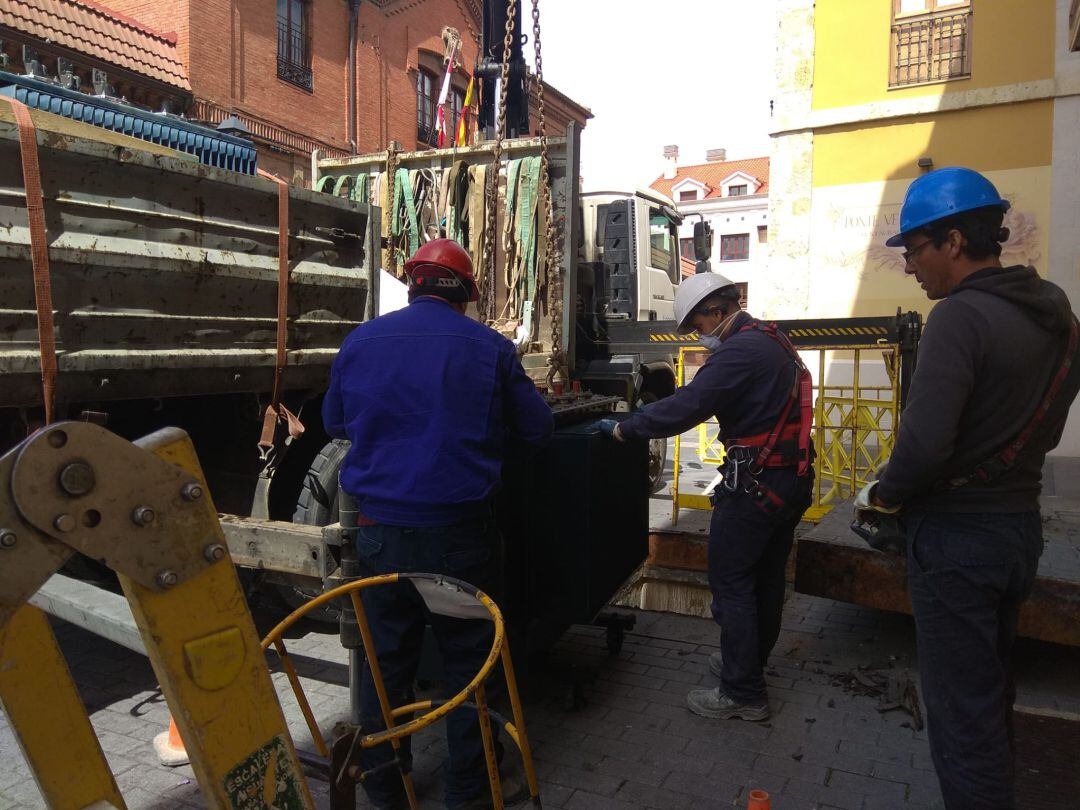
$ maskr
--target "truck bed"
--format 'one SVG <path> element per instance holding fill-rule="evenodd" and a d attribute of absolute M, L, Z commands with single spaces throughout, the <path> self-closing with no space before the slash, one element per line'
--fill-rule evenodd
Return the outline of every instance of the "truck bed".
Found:
<path fill-rule="evenodd" d="M 32 111 L 38 133 L 59 369 L 56 394 L 61 403 L 268 391 L 273 381 L 278 281 L 278 187 L 273 181 L 204 166 L 181 154 L 43 112 Z M 372 313 L 373 267 L 377 259 L 378 222 L 368 206 L 290 186 L 289 227 L 288 371 L 283 380 L 287 389 L 324 387 L 331 361 L 346 333 Z M 0 105 L 0 387 L 0 407 L 34 406 L 41 403 L 39 354 L 33 278 L 18 137 L 10 109 Z"/>

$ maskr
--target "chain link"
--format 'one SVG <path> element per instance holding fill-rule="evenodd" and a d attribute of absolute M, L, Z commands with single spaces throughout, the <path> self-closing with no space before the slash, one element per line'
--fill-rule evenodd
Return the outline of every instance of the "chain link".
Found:
<path fill-rule="evenodd" d="M 386 195 L 387 204 L 383 212 L 384 220 L 384 231 L 387 245 L 385 266 L 389 274 L 402 279 L 404 272 L 403 267 L 399 268 L 397 257 L 397 247 L 393 239 L 393 220 L 398 214 L 394 207 L 394 186 L 396 173 L 398 166 L 398 157 L 396 149 L 392 143 L 387 149 L 386 164 L 386 171 L 383 178 L 383 183 L 386 190 Z"/>
<path fill-rule="evenodd" d="M 542 277 L 548 295 L 547 308 L 551 323 L 551 347 L 548 360 L 548 379 L 549 387 L 560 376 L 566 380 L 565 357 L 562 346 L 563 290 L 562 267 L 553 219 L 553 201 L 549 178 L 549 159 L 546 129 L 539 0 L 532 0 L 532 11 L 535 71 L 541 152 L 540 186 L 543 190 L 546 202 L 544 209 L 544 229 L 546 244 Z M 566 201 L 570 200 L 572 196 L 567 188 Z M 573 216 L 573 212 L 567 212 L 567 216 Z"/>
<path fill-rule="evenodd" d="M 516 0 L 508 0 L 501 66 L 500 93 L 493 158 L 489 171 L 486 206 L 486 219 L 484 237 L 485 270 L 479 305 L 481 318 L 490 323 L 496 319 L 496 259 L 497 247 L 495 239 L 497 216 L 499 178 L 501 166 L 503 142 L 506 130 L 506 107 L 509 79 L 509 65 L 516 15 Z"/>

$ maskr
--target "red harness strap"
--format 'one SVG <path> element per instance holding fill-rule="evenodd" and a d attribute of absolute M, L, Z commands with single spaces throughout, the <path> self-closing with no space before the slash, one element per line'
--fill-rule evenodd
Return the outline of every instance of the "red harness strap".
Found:
<path fill-rule="evenodd" d="M 1080 325 L 1074 315 L 1070 324 L 1067 342 L 1061 362 L 1044 395 L 1032 416 L 1014 440 L 997 453 L 981 462 L 968 474 L 937 483 L 936 489 L 956 490 L 976 479 L 985 484 L 995 480 L 1012 468 L 1025 448 L 1045 421 L 1052 408 L 1063 404 L 1066 412 L 1080 386 L 1080 368 L 1074 365 L 1080 341 Z M 1064 388 L 1067 394 L 1066 399 L 1059 399 Z"/>
<path fill-rule="evenodd" d="M 18 129 L 30 239 L 31 255 L 36 307 L 45 423 L 51 423 L 54 418 L 57 367 L 51 281 L 36 129 L 28 108 L 12 97 L 0 96 L 0 100 L 6 101 L 12 109 Z"/>
<path fill-rule="evenodd" d="M 290 435 L 297 437 L 305 430 L 298 418 L 294 415 L 280 402 L 282 378 L 287 364 L 287 330 L 289 263 L 289 186 L 285 181 L 259 168 L 258 175 L 278 183 L 278 271 L 276 353 L 274 375 L 270 401 L 264 414 L 262 431 L 258 445 L 266 451 L 274 446 L 277 424 L 284 417 L 287 421 Z"/>
<path fill-rule="evenodd" d="M 797 426 L 797 475 L 801 477 L 808 473 L 810 462 L 810 440 L 813 416 L 813 400 L 812 377 L 786 335 L 773 323 L 762 323 L 755 320 L 738 331 L 757 329 L 776 341 L 796 364 L 796 375 L 790 397 L 785 404 L 775 425 L 769 433 L 738 440 L 736 443 L 754 447 L 763 439 L 754 463 L 760 469 L 772 466 L 789 466 L 785 463 L 769 463 L 779 440 L 792 429 L 789 420 L 795 403 L 799 405 L 798 419 Z"/>

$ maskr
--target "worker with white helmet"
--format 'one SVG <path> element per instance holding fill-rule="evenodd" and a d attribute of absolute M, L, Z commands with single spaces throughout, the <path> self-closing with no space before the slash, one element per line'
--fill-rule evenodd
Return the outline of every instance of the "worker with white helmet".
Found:
<path fill-rule="evenodd" d="M 683 280 L 676 294 L 675 311 L 680 335 L 696 331 L 711 354 L 689 384 L 620 423 L 605 420 L 601 426 L 617 440 L 671 437 L 716 416 L 726 451 L 722 482 L 715 490 L 708 554 L 709 582 L 713 597 L 712 613 L 721 627 L 720 650 L 709 658 L 710 669 L 720 680 L 719 687 L 690 691 L 687 704 L 694 713 L 713 719 L 767 720 L 770 712 L 763 669 L 779 634 L 785 584 L 784 572 L 797 523 L 810 502 L 813 478 L 810 433 L 812 414 L 810 376 L 785 335 L 772 324 L 761 323 L 740 308 L 738 287 L 723 276 L 708 271 Z"/>

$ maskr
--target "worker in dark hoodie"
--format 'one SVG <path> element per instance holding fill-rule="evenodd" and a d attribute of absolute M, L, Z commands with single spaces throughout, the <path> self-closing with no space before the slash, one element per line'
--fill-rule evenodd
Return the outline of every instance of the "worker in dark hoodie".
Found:
<path fill-rule="evenodd" d="M 918 664 L 928 721 L 931 752 L 947 808 L 1015 808 L 1011 724 L 1014 695 L 1010 661 L 1020 607 L 1031 591 L 1043 545 L 1039 504 L 1043 458 L 1058 443 L 1077 383 L 1064 359 L 1075 353 L 1076 321 L 1065 293 L 1027 266 L 1002 267 L 999 256 L 1009 231 L 1001 226 L 1009 205 L 985 177 L 967 168 L 944 168 L 919 177 L 909 186 L 900 216 L 900 231 L 886 245 L 905 248 L 906 273 L 915 277 L 931 300 L 939 301 L 928 318 L 919 349 L 918 364 L 888 467 L 858 495 L 856 519 L 873 521 L 875 512 L 900 513 L 908 544 L 909 590 L 916 622 Z"/>

